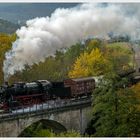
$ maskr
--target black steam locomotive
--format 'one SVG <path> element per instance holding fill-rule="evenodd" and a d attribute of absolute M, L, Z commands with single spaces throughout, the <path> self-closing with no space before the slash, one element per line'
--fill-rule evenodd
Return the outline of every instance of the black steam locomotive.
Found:
<path fill-rule="evenodd" d="M 37 80 L 39 81 L 35 81 L 28 83 L 21 82 L 15 83 L 9 86 L 7 82 L 2 86 L 0 88 L 0 107 L 5 110 L 8 110 L 9 108 L 16 107 L 27 106 L 40 103 L 41 102 L 45 101 L 48 97 L 48 92 L 49 90 L 52 86 L 50 82 L 46 80 Z"/>
<path fill-rule="evenodd" d="M 95 81 L 93 77 L 86 77 L 88 78 L 69 79 L 67 79 L 61 82 L 50 82 L 46 80 L 39 80 L 28 83 L 22 82 L 15 83 L 9 86 L 8 83 L 5 83 L 3 87 L 2 85 L 0 88 L 0 109 L 7 111 L 10 109 L 15 109 L 28 106 L 31 106 L 35 104 L 39 104 L 47 101 L 48 100 L 53 100 L 59 98 L 64 99 L 68 98 L 77 97 L 85 95 L 90 95 L 95 87 Z"/>
<path fill-rule="evenodd" d="M 49 100 L 54 100 L 58 98 L 65 99 L 74 98 L 85 95 L 90 95 L 95 88 L 95 80 L 97 80 L 95 77 L 85 77 L 85 78 L 65 79 L 64 81 L 60 82 L 50 82 L 46 80 L 39 80 L 28 83 L 24 82 L 21 82 L 15 83 L 9 86 L 8 83 L 6 83 L 2 86 L 0 86 L 0 110 L 8 111 L 11 109 L 24 107 L 29 106 L 31 106 L 35 104 L 39 104 L 45 102 L 46 102 Z M 119 75 L 120 77 L 124 77 L 132 74 L 136 71 L 133 70 L 129 70 L 128 72 L 119 73 Z M 140 77 L 132 77 L 131 80 L 132 83 L 130 84 L 134 84 L 140 81 Z M 98 86 L 98 82 L 96 81 L 96 86 Z"/>

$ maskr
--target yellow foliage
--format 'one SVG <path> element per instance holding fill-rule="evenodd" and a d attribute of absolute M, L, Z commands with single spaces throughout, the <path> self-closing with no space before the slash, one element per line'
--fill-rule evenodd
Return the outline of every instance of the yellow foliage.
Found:
<path fill-rule="evenodd" d="M 3 62 L 5 58 L 5 53 L 11 48 L 13 40 L 14 42 L 16 38 L 16 35 L 14 34 L 12 35 L 0 34 L 0 83 L 3 83 L 3 73 L 2 69 L 3 65 Z"/>
<path fill-rule="evenodd" d="M 135 98 L 136 97 L 140 104 L 140 82 L 136 84 L 131 87 L 131 88 L 134 93 Z M 140 109 L 140 105 L 138 103 L 137 108 L 139 111 Z"/>
<path fill-rule="evenodd" d="M 132 89 L 139 98 L 140 98 L 140 82 L 136 84 L 131 87 Z"/>
<path fill-rule="evenodd" d="M 109 63 L 104 57 L 101 51 L 97 48 L 93 49 L 90 53 L 86 52 L 82 53 L 77 59 L 74 64 L 72 69 L 69 73 L 68 75 L 70 78 L 74 78 L 86 76 L 90 76 L 95 75 L 95 76 L 103 74 L 109 67 L 108 63 Z"/>

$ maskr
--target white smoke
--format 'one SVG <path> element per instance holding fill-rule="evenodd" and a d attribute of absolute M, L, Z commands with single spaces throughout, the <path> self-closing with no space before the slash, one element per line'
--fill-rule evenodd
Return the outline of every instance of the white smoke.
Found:
<path fill-rule="evenodd" d="M 17 71 L 22 71 L 27 63 L 30 66 L 37 62 L 37 65 L 40 61 L 44 61 L 46 57 L 50 56 L 55 54 L 56 50 L 63 48 L 69 47 L 74 44 L 78 41 L 81 41 L 86 38 L 90 36 L 103 37 L 107 37 L 109 32 L 113 31 L 117 34 L 127 34 L 134 38 L 137 36 L 138 39 L 140 34 L 136 33 L 137 28 L 139 28 L 140 22 L 139 16 L 140 14 L 140 5 L 138 4 L 130 5 L 132 4 L 110 4 L 105 6 L 97 4 L 91 3 L 93 4 L 81 4 L 76 7 L 67 9 L 56 9 L 53 14 L 49 17 L 36 18 L 26 22 L 26 26 L 21 27 L 17 32 L 18 39 L 14 42 L 11 50 L 6 53 L 6 60 L 4 61 L 4 65 L 3 70 L 6 79 L 10 75 L 14 74 Z"/>

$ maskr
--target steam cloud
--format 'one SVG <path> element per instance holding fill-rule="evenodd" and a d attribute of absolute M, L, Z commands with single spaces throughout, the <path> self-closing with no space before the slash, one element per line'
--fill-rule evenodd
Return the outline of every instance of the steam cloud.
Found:
<path fill-rule="evenodd" d="M 55 51 L 60 49 L 69 47 L 77 42 L 82 40 L 88 37 L 93 36 L 104 38 L 108 36 L 108 33 L 112 31 L 119 35 L 122 34 L 128 34 L 132 38 L 139 38 L 140 34 L 139 34 L 138 30 L 140 23 L 140 4 L 109 4 L 105 6 L 97 4 L 91 3 L 82 4 L 77 6 L 73 8 L 65 9 L 56 9 L 50 17 L 45 17 L 37 18 L 30 20 L 26 22 L 26 26 L 24 26 L 17 30 L 18 39 L 14 42 L 11 50 L 6 53 L 6 58 L 4 62 L 4 66 L 3 68 L 5 79 L 10 75 L 14 74 L 17 71 L 22 71 L 27 63 L 30 66 L 37 62 L 37 65 L 40 61 L 44 61 L 47 56 L 54 55 Z"/>

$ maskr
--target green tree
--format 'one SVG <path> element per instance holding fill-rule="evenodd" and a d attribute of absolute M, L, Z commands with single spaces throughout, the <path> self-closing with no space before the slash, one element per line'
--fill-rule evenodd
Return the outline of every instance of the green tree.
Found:
<path fill-rule="evenodd" d="M 113 71 L 119 72 L 123 70 L 127 70 L 133 67 L 133 53 L 128 43 L 110 43 L 112 44 L 107 44 L 105 48 L 104 54 L 106 59 L 110 61 L 112 65 Z"/>
<path fill-rule="evenodd" d="M 100 88 L 99 86 L 93 93 L 93 105 L 92 103 L 93 109 L 93 116 L 92 123 L 88 126 L 91 127 L 87 129 L 87 133 L 92 134 L 92 136 L 103 137 L 111 137 L 109 136 L 116 137 L 123 137 L 140 136 L 140 129 L 139 127 L 140 123 L 139 119 L 140 115 L 139 109 L 138 111 L 137 106 L 139 104 L 139 100 L 137 100 L 137 99 L 134 94 L 136 94 L 129 88 L 123 88 L 127 81 L 126 78 L 121 78 L 118 76 L 114 74 L 114 76 L 108 78 L 107 76 L 100 84 Z"/>
<path fill-rule="evenodd" d="M 40 62 L 39 64 L 35 64 L 32 66 L 31 67 L 27 65 L 23 71 L 22 72 L 18 72 L 12 76 L 10 77 L 9 82 L 12 83 L 16 81 L 31 81 L 41 79 L 47 79 L 51 81 L 59 81 L 64 79 L 68 77 L 68 73 L 70 68 L 72 64 L 75 60 L 80 54 L 83 50 L 84 48 L 80 45 L 82 44 L 78 43 L 74 45 L 67 49 L 59 51 L 56 51 L 55 56 L 56 57 L 49 56 L 51 57 L 46 58 L 44 62 Z"/>
<path fill-rule="evenodd" d="M 54 132 L 48 129 L 42 129 L 40 130 L 33 136 L 38 137 L 81 137 L 80 133 L 73 130 L 65 132 L 58 133 L 54 133 Z"/>
<path fill-rule="evenodd" d="M 86 46 L 86 50 L 87 52 L 91 52 L 93 49 L 98 48 L 102 48 L 100 47 L 104 46 L 102 41 L 98 39 L 93 39 L 86 41 L 85 46 Z"/>
<path fill-rule="evenodd" d="M 51 131 L 52 130 L 46 129 L 40 129 L 40 130 L 35 133 L 34 133 L 33 137 L 56 137 L 56 134 Z"/>
<path fill-rule="evenodd" d="M 59 133 L 61 134 L 57 134 L 56 137 L 81 137 L 80 133 L 76 131 L 72 130 L 68 130 L 70 131 Z"/>

